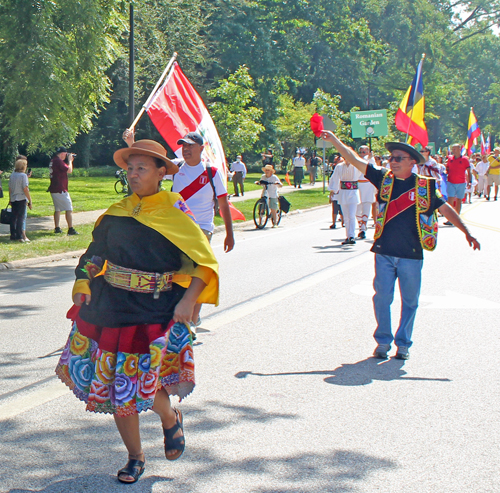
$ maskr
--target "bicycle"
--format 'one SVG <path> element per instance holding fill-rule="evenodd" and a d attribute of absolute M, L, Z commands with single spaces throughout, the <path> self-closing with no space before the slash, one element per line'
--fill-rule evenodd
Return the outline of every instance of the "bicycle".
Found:
<path fill-rule="evenodd" d="M 262 197 L 256 201 L 253 211 L 253 219 L 257 229 L 263 229 L 266 225 L 271 215 L 270 211 L 269 202 L 268 190 L 269 182 L 262 180 L 255 183 L 259 184 L 265 187 L 264 193 Z M 282 217 L 282 211 L 278 201 L 278 205 L 276 225 L 279 225 Z"/>
<path fill-rule="evenodd" d="M 129 192 L 129 185 L 127 177 L 127 173 L 124 170 L 120 169 L 115 172 L 115 176 L 119 179 L 115 182 L 114 186 L 115 192 L 119 194 L 123 194 L 127 195 Z"/>

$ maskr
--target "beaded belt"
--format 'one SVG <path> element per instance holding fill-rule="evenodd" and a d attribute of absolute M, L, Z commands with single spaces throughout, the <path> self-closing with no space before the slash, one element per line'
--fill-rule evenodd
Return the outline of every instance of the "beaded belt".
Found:
<path fill-rule="evenodd" d="M 340 184 L 340 189 L 345 190 L 357 190 L 358 188 L 358 181 L 341 181 Z"/>
<path fill-rule="evenodd" d="M 172 280 L 175 272 L 157 273 L 152 273 L 133 269 L 129 269 L 113 264 L 108 260 L 104 278 L 111 286 L 129 291 L 144 293 L 154 293 L 154 299 L 158 299 L 160 291 L 168 291 L 172 289 Z"/>

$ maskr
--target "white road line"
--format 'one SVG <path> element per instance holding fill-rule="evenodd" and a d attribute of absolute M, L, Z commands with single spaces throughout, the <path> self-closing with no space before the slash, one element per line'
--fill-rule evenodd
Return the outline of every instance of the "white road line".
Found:
<path fill-rule="evenodd" d="M 371 252 L 367 251 L 345 261 L 299 279 L 274 290 L 259 296 L 218 313 L 205 317 L 203 325 L 210 330 L 214 330 L 251 314 L 301 292 L 350 270 L 362 264 L 372 260 L 373 256 Z"/>
<path fill-rule="evenodd" d="M 7 403 L 0 405 L 0 421 L 14 417 L 23 412 L 27 411 L 44 404 L 64 395 L 68 395 L 69 391 L 68 387 L 59 380 L 57 379 L 40 389 L 34 392 L 24 393 L 19 397 L 11 399 Z"/>

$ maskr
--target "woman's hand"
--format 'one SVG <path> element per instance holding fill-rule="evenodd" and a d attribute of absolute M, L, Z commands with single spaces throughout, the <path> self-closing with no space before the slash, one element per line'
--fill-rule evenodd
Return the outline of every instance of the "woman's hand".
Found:
<path fill-rule="evenodd" d="M 177 324 L 177 322 L 189 325 L 192 321 L 195 304 L 192 300 L 183 297 L 178 303 L 175 308 L 174 313 L 173 319 Z"/>
<path fill-rule="evenodd" d="M 206 285 L 200 278 L 193 277 L 190 286 L 185 292 L 181 300 L 177 304 L 174 310 L 173 321 L 186 324 L 190 324 L 192 321 L 194 309 L 196 302 Z"/>
<path fill-rule="evenodd" d="M 91 300 L 91 296 L 90 294 L 76 293 L 73 297 L 73 302 L 75 305 L 80 307 L 85 302 L 86 305 L 90 305 L 89 304 Z"/>

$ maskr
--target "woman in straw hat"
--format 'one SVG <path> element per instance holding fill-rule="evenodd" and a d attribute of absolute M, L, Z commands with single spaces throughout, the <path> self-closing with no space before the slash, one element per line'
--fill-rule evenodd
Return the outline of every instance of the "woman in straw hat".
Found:
<path fill-rule="evenodd" d="M 113 154 L 116 164 L 126 170 L 133 195 L 110 207 L 96 222 L 92 242 L 76 268 L 76 280 L 73 290 L 74 305 L 67 315 L 73 322 L 72 330 L 56 370 L 57 375 L 86 404 L 89 411 L 113 414 L 117 428 L 128 451 L 129 459 L 125 467 L 118 472 L 118 480 L 125 483 L 136 482 L 145 469 L 145 459 L 139 432 L 139 413 L 151 409 L 160 416 L 163 428 L 166 458 L 173 461 L 181 456 L 185 447 L 182 412 L 171 406 L 169 395 L 176 394 L 181 399 L 190 393 L 194 386 L 194 366 L 190 326 L 195 302 L 218 304 L 218 265 L 208 242 L 179 194 L 158 190 L 164 175 L 176 173 L 177 168 L 166 156 L 166 150 L 155 141 L 142 140 Z"/>

